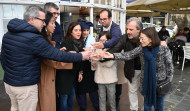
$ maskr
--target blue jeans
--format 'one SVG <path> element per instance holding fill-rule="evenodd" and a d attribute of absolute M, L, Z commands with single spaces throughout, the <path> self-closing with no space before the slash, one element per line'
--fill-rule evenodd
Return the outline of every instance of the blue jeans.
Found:
<path fill-rule="evenodd" d="M 73 85 L 72 91 L 70 95 L 64 94 L 60 94 L 59 97 L 60 107 L 60 111 L 72 111 L 72 106 L 75 93 L 75 89 Z"/>
<path fill-rule="evenodd" d="M 155 111 L 163 111 L 164 100 L 165 96 L 161 97 L 157 97 L 156 105 L 157 107 L 156 106 Z M 148 106 L 147 104 L 147 100 L 145 96 L 144 101 L 144 111 L 152 111 L 151 107 L 153 106 Z"/>
<path fill-rule="evenodd" d="M 85 108 L 87 107 L 87 102 L 86 93 L 84 94 L 76 94 L 76 99 L 80 107 Z M 99 99 L 98 92 L 96 91 L 92 92 L 90 92 L 89 95 L 91 101 L 94 107 L 99 107 Z"/>

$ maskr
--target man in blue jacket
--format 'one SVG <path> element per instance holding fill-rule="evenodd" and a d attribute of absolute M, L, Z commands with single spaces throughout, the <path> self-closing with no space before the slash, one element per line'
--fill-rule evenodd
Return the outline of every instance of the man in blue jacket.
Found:
<path fill-rule="evenodd" d="M 121 35 L 121 30 L 119 26 L 120 25 L 118 25 L 114 22 L 112 20 L 112 16 L 111 11 L 107 10 L 108 9 L 103 9 L 102 11 L 101 9 L 100 16 L 100 20 L 99 18 L 101 25 L 102 23 L 101 31 L 109 31 L 111 35 L 111 40 L 110 40 L 107 42 L 103 44 L 103 43 L 98 42 L 94 43 L 93 47 L 97 49 L 108 48 L 110 48 L 117 44 L 117 41 L 118 43 L 120 37 L 122 34 Z"/>
<path fill-rule="evenodd" d="M 104 43 L 98 42 L 94 43 L 93 47 L 96 49 L 109 48 L 111 48 L 117 44 L 120 38 L 121 34 L 121 30 L 119 26 L 120 25 L 118 25 L 112 21 L 112 16 L 111 11 L 107 10 L 108 9 L 103 9 L 102 11 L 101 9 L 100 15 L 100 19 L 99 19 L 102 25 L 101 31 L 109 31 L 111 35 L 111 40 L 110 40 L 107 42 L 103 44 Z M 120 97 L 122 90 L 122 84 L 116 84 L 116 103 L 117 111 L 119 111 L 119 103 Z"/>
<path fill-rule="evenodd" d="M 56 21 L 59 15 L 61 14 L 58 12 L 59 8 L 57 5 L 52 2 L 49 2 L 44 5 L 44 9 L 46 13 L 48 12 L 52 13 L 54 18 L 56 27 L 54 33 L 52 35 L 52 40 L 56 42 L 56 48 L 60 49 L 61 47 L 61 43 L 63 36 L 63 30 L 61 26 L 59 25 L 57 21 Z"/>
<path fill-rule="evenodd" d="M 18 18 L 13 19 L 9 22 L 7 27 L 8 31 L 3 37 L 2 44 L 1 59 L 1 63 L 4 70 L 4 83 L 6 92 L 9 96 L 11 100 L 11 111 L 36 111 L 36 107 L 38 99 L 38 89 L 37 84 L 40 80 L 41 70 L 41 58 L 45 58 L 57 61 L 70 62 L 77 62 L 88 58 L 90 53 L 89 52 L 75 53 L 68 53 L 55 48 L 46 41 L 40 33 L 43 27 L 46 25 L 44 21 L 45 19 L 45 11 L 38 6 L 33 6 L 28 7 L 24 13 L 24 20 L 16 19 Z"/>

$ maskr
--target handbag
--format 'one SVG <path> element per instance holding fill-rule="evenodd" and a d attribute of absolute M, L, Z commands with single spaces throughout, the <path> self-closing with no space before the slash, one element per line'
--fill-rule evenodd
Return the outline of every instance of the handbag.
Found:
<path fill-rule="evenodd" d="M 170 81 L 168 80 L 166 81 L 164 81 L 157 85 L 157 97 L 161 97 L 166 95 L 168 93 L 172 91 L 172 86 Z"/>

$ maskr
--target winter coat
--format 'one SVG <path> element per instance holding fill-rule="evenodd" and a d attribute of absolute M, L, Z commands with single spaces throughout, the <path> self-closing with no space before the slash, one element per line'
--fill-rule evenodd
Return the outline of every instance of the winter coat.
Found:
<path fill-rule="evenodd" d="M 161 84 L 165 82 L 166 81 L 170 80 L 170 82 L 173 78 L 174 70 L 172 59 L 171 53 L 168 47 L 163 46 L 159 46 L 159 50 L 157 54 L 156 61 L 156 76 L 157 84 Z M 140 46 L 138 47 L 133 50 L 128 52 L 118 53 L 114 53 L 114 56 L 116 60 L 129 60 L 134 58 L 138 56 L 140 56 L 141 64 L 141 69 L 140 82 L 139 89 L 142 94 L 143 90 L 143 85 L 145 64 L 145 60 L 142 46 Z"/>
<path fill-rule="evenodd" d="M 74 62 L 73 64 L 73 68 L 69 70 L 67 69 L 58 69 L 56 73 L 56 89 L 59 94 L 67 94 L 67 95 L 71 94 L 72 88 L 74 85 L 75 87 L 78 80 L 79 70 L 80 72 L 83 62 Z M 66 47 L 67 50 L 65 51 L 76 51 L 76 49 L 74 47 L 73 43 L 71 42 L 67 39 L 63 39 L 62 43 L 61 44 L 62 47 Z"/>
<path fill-rule="evenodd" d="M 133 50 L 135 48 L 138 46 L 138 43 L 134 43 L 129 39 L 128 38 L 127 34 L 125 34 L 121 36 L 119 41 L 115 46 L 108 50 L 111 53 L 122 52 L 120 51 L 124 50 L 124 52 Z M 124 70 L 125 77 L 131 82 L 132 82 L 132 78 L 134 77 L 135 71 L 136 70 L 140 70 L 141 66 L 140 65 L 140 60 L 138 56 L 137 58 L 125 61 Z"/>
<path fill-rule="evenodd" d="M 121 30 L 119 26 L 120 25 L 118 25 L 112 21 L 111 27 L 109 31 L 110 31 L 111 36 L 111 40 L 107 41 L 109 42 L 104 43 L 104 48 L 110 48 L 117 44 L 121 35 L 123 34 L 121 34 Z M 103 27 L 101 27 L 101 31 L 103 31 Z"/>
<path fill-rule="evenodd" d="M 37 111 L 56 111 L 56 100 L 55 85 L 56 69 L 72 69 L 72 63 L 68 63 L 53 61 L 54 60 L 43 59 L 41 66 L 41 74 L 40 83 L 38 83 L 38 98 Z M 55 42 L 53 42 L 53 43 L 55 47 Z"/>
<path fill-rule="evenodd" d="M 41 34 L 34 26 L 23 20 L 17 19 L 12 19 L 8 24 L 8 31 L 3 37 L 2 46 L 1 59 L 1 63 L 4 70 L 4 82 L 12 86 L 24 86 L 33 85 L 39 83 L 40 79 L 41 71 L 41 62 L 42 58 L 46 58 L 51 60 L 67 62 L 77 62 L 82 60 L 82 54 L 78 53 L 77 54 L 69 53 L 60 50 L 55 48 L 46 41 Z"/>
<path fill-rule="evenodd" d="M 117 74 L 117 62 L 113 60 L 105 62 L 100 63 L 102 62 L 97 62 L 97 64 L 96 62 L 97 66 L 95 70 L 95 74 L 94 81 L 99 84 L 107 84 L 114 83 L 118 81 Z"/>

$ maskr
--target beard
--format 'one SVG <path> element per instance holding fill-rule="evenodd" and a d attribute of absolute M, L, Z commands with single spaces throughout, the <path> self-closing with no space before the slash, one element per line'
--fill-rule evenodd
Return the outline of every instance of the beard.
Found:
<path fill-rule="evenodd" d="M 127 37 L 130 39 L 133 39 L 139 37 L 139 34 L 137 33 L 131 38 Z M 130 35 L 132 34 L 128 34 L 126 35 Z"/>

